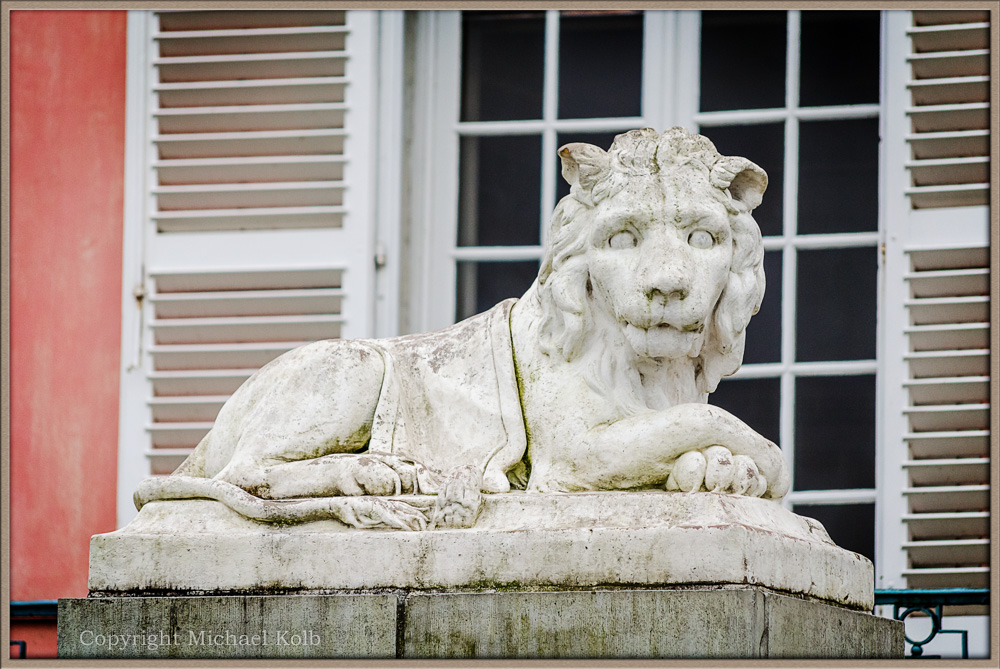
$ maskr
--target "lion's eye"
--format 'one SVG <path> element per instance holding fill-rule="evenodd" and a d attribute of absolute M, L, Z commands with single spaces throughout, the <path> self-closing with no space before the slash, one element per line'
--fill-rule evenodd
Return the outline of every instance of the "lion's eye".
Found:
<path fill-rule="evenodd" d="M 637 238 L 632 232 L 625 230 L 627 231 L 621 231 L 611 236 L 608 242 L 609 246 L 613 249 L 620 250 L 633 248 L 637 246 Z"/>
<path fill-rule="evenodd" d="M 689 237 L 688 242 L 692 247 L 700 249 L 708 249 L 714 246 L 715 240 L 711 233 L 704 230 L 698 230 L 691 233 Z"/>

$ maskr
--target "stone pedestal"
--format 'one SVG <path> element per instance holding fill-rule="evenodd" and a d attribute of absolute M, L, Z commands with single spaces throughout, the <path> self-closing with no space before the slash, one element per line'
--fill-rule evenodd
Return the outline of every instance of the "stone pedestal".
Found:
<path fill-rule="evenodd" d="M 815 601 L 792 597 L 749 585 L 666 589 L 632 588 L 569 591 L 397 592 L 308 595 L 171 597 L 108 597 L 60 601 L 58 656 L 66 658 L 547 658 L 891 658 L 903 656 L 903 623 Z"/>
<path fill-rule="evenodd" d="M 349 529 L 331 520 L 289 526 L 252 522 L 213 500 L 150 502 L 126 528 L 91 539 L 90 598 L 60 602 L 59 651 L 61 657 L 604 658 L 902 657 L 903 624 L 873 616 L 873 566 L 866 558 L 835 546 L 820 524 L 763 499 L 711 493 L 649 492 L 488 495 L 475 528 L 410 532 Z"/>

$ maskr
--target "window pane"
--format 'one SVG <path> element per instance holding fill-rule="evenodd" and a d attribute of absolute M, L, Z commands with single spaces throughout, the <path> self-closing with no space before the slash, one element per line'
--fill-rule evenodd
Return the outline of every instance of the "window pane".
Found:
<path fill-rule="evenodd" d="M 761 204 L 753 214 L 764 236 L 781 235 L 783 225 L 784 135 L 784 123 L 771 124 L 715 127 L 704 128 L 699 132 L 712 140 L 721 154 L 732 156 L 741 156 L 749 159 L 764 169 L 768 176 L 768 185 Z"/>
<path fill-rule="evenodd" d="M 705 111 L 785 107 L 786 11 L 701 11 L 700 110 Z"/>
<path fill-rule="evenodd" d="M 782 251 L 765 252 L 764 265 L 766 280 L 766 289 L 764 299 L 759 312 L 753 316 L 747 329 L 746 345 L 743 364 L 754 363 L 779 362 L 781 354 L 781 303 L 782 281 Z"/>
<path fill-rule="evenodd" d="M 846 505 L 793 505 L 793 512 L 819 521 L 837 545 L 848 550 L 858 553 L 874 561 L 875 513 L 873 504 L 850 504 Z"/>
<path fill-rule="evenodd" d="M 878 11 L 801 11 L 801 68 L 800 105 L 804 106 L 879 103 L 879 64 L 880 16 Z"/>
<path fill-rule="evenodd" d="M 779 433 L 780 382 L 778 378 L 747 379 L 736 379 L 728 378 L 721 381 L 716 391 L 709 396 L 709 403 L 727 410 L 760 434 L 778 444 Z"/>
<path fill-rule="evenodd" d="M 602 118 L 640 115 L 643 36 L 643 17 L 641 12 L 602 12 L 563 12 L 560 21 L 558 113 L 559 118 Z"/>
<path fill-rule="evenodd" d="M 544 12 L 512 12 L 478 11 L 463 13 L 462 96 L 461 121 L 485 121 L 542 118 L 544 40 Z"/>
<path fill-rule="evenodd" d="M 799 251 L 797 268 L 798 290 L 796 301 L 796 361 L 845 360 L 867 360 L 875 358 L 876 331 L 877 267 L 877 253 L 874 247 Z"/>
<path fill-rule="evenodd" d="M 507 298 L 522 296 L 531 285 L 537 275 L 539 268 L 539 261 L 519 261 L 515 262 L 457 262 L 456 317 L 457 321 L 487 310 Z"/>
<path fill-rule="evenodd" d="M 557 134 L 557 147 L 570 143 L 579 142 L 591 144 L 607 151 L 620 131 L 613 132 L 587 133 L 573 132 Z M 570 185 L 561 177 L 561 161 L 557 155 L 554 159 L 557 165 L 556 198 L 557 202 L 570 193 Z"/>
<path fill-rule="evenodd" d="M 459 219 L 458 246 L 535 245 L 540 243 L 540 226 L 539 221 L 541 166 L 541 140 L 539 136 L 516 136 L 462 137 L 460 145 L 460 164 L 461 184 L 459 202 Z"/>
<path fill-rule="evenodd" d="M 796 379 L 795 412 L 794 486 L 796 490 L 813 490 L 867 488 L 875 488 L 875 375 L 829 377 L 800 377 Z"/>
<path fill-rule="evenodd" d="M 879 142 L 878 119 L 868 119 L 803 122 L 800 126 L 800 178 L 798 201 L 798 233 L 803 234 L 872 231 L 877 230 L 878 201 L 878 154 Z"/>

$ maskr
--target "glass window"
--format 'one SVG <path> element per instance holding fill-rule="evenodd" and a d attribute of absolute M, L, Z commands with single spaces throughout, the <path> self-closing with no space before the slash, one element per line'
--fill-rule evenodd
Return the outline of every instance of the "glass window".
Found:
<path fill-rule="evenodd" d="M 798 232 L 803 234 L 877 231 L 878 205 L 878 155 L 879 143 L 878 118 L 803 122 L 800 127 Z"/>
<path fill-rule="evenodd" d="M 805 250 L 798 252 L 796 314 L 796 359 L 800 361 L 849 360 L 874 359 L 876 342 L 877 254 L 875 246 L 843 249 Z"/>
<path fill-rule="evenodd" d="M 801 66 L 800 105 L 807 106 L 877 103 L 879 99 L 879 62 L 880 16 L 878 11 L 805 11 L 801 13 Z"/>
<path fill-rule="evenodd" d="M 543 12 L 512 12 L 479 11 L 463 13 L 462 94 L 461 121 L 485 121 L 541 118 L 545 20 Z"/>
<path fill-rule="evenodd" d="M 794 485 L 796 490 L 816 490 L 875 488 L 875 378 L 872 374 L 863 376 L 803 377 L 796 379 L 796 393 L 794 470 L 795 474 Z"/>
<path fill-rule="evenodd" d="M 737 109 L 755 109 L 783 107 L 785 103 L 787 16 L 786 11 L 703 11 L 701 15 L 700 111 L 713 111 Z"/>
<path fill-rule="evenodd" d="M 563 12 L 560 16 L 558 118 L 603 118 L 637 116 L 641 114 L 641 96 L 643 33 L 643 17 L 641 12 L 598 11 L 594 12 Z"/>
<path fill-rule="evenodd" d="M 460 146 L 460 170 L 462 181 L 460 188 L 458 246 L 530 245 L 539 243 L 538 203 L 540 198 L 541 168 L 541 139 L 538 135 L 516 136 L 503 136 L 463 137 Z"/>

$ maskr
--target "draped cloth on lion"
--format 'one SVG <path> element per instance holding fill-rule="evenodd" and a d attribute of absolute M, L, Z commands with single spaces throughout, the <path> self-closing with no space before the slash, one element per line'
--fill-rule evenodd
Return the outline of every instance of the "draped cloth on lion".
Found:
<path fill-rule="evenodd" d="M 447 471 L 457 466 L 474 465 L 484 472 L 484 489 L 493 492 L 507 492 L 509 488 L 506 472 L 523 458 L 526 447 L 526 434 L 515 372 L 509 315 L 517 299 L 509 299 L 484 312 L 441 331 L 363 342 L 380 353 L 385 361 L 385 373 L 372 427 L 369 450 L 405 455 L 439 471 Z"/>

